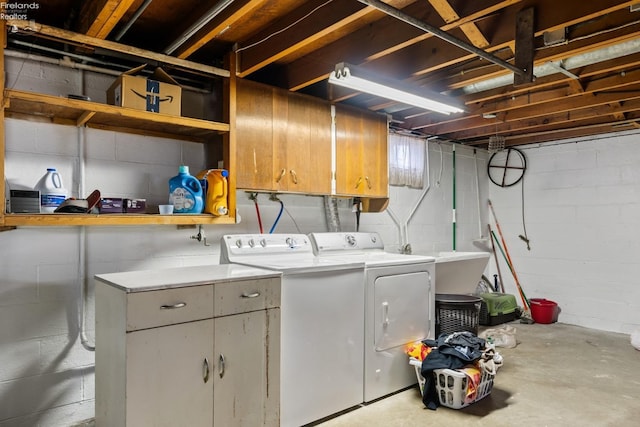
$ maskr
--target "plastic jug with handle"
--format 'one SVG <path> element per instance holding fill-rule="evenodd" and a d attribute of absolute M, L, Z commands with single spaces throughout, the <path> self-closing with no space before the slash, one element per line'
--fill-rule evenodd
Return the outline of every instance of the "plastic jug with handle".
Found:
<path fill-rule="evenodd" d="M 55 168 L 47 168 L 47 172 L 37 183 L 33 189 L 40 191 L 40 207 L 41 213 L 52 213 L 67 199 L 67 191 L 63 185 L 62 178 Z"/>
<path fill-rule="evenodd" d="M 174 206 L 174 213 L 180 214 L 181 213 L 198 214 L 202 213 L 204 205 L 202 188 L 199 180 L 189 174 L 189 170 L 188 166 L 180 165 L 178 175 L 169 180 L 169 203 Z"/>
<path fill-rule="evenodd" d="M 205 204 L 204 211 L 217 216 L 223 216 L 228 215 L 228 171 L 224 169 L 207 169 L 199 172 L 196 176 L 199 179 L 202 186 L 205 200 Z"/>

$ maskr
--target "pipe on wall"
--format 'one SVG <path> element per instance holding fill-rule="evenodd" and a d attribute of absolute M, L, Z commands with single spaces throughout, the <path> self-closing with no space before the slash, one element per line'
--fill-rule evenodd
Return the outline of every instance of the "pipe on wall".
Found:
<path fill-rule="evenodd" d="M 427 182 L 422 191 L 418 200 L 412 207 L 406 220 L 401 223 L 398 217 L 389 206 L 386 211 L 398 229 L 399 235 L 400 249 L 400 253 L 411 254 L 411 246 L 408 240 L 408 225 L 427 194 L 431 187 L 430 170 L 429 141 L 439 138 L 436 136 L 434 137 L 430 137 L 425 140 L 425 161 L 426 169 L 425 167 Z"/>

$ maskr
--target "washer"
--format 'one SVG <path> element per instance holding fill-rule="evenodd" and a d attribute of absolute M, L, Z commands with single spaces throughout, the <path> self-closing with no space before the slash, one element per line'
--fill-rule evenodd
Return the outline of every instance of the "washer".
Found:
<path fill-rule="evenodd" d="M 301 234 L 241 234 L 222 236 L 220 264 L 237 263 L 282 272 L 281 303 L 281 427 L 298 427 L 361 404 L 363 400 L 364 296 L 364 261 L 315 257 L 309 236 Z"/>
<path fill-rule="evenodd" d="M 340 259 L 365 263 L 364 285 L 365 291 L 364 383 L 364 402 L 368 402 L 411 386 L 417 383 L 414 369 L 409 365 L 405 349 L 407 343 L 434 337 L 435 321 L 435 258 L 427 256 L 415 256 L 385 252 L 382 240 L 377 233 L 311 233 L 310 237 L 316 254 L 322 259 Z"/>

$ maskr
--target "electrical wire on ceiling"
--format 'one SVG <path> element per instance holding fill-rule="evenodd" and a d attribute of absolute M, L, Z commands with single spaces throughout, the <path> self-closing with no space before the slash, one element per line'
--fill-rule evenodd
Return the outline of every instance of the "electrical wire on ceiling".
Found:
<path fill-rule="evenodd" d="M 318 10 L 334 1 L 332 0 L 327 0 L 327 1 L 319 5 L 309 12 L 303 16 L 292 23 L 281 29 L 271 34 L 260 40 L 246 46 L 237 49 L 236 52 L 240 52 L 249 49 L 258 45 L 283 32 L 291 28 L 296 25 L 310 16 Z"/>
<path fill-rule="evenodd" d="M 567 40 L 567 43 L 572 43 L 577 41 L 584 40 L 597 36 L 606 34 L 631 26 L 639 24 L 640 20 L 635 21 L 631 22 L 615 27 L 602 30 L 589 34 L 582 36 L 572 38 Z M 549 48 L 555 46 L 551 45 L 549 46 L 541 46 L 535 50 L 541 50 Z"/>

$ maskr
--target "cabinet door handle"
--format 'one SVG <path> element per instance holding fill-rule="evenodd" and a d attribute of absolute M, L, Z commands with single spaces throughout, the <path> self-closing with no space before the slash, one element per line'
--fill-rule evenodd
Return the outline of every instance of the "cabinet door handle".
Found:
<path fill-rule="evenodd" d="M 186 307 L 187 304 L 185 302 L 181 302 L 179 303 L 178 303 L 170 305 L 163 305 L 159 308 L 164 309 L 177 309 L 181 308 Z"/>
<path fill-rule="evenodd" d="M 357 189 L 361 183 L 362 181 L 362 177 L 359 177 L 355 185 L 356 190 Z"/>
<path fill-rule="evenodd" d="M 260 292 L 254 292 L 252 293 L 243 293 L 241 296 L 241 298 L 255 298 L 260 296 Z"/>
<path fill-rule="evenodd" d="M 220 354 L 219 359 L 219 365 L 218 369 L 219 373 L 219 377 L 221 378 L 224 376 L 225 370 L 225 358 L 223 354 Z"/>
<path fill-rule="evenodd" d="M 207 360 L 206 356 L 203 362 L 203 379 L 204 383 L 207 383 L 209 379 L 210 371 L 208 358 Z"/>
<path fill-rule="evenodd" d="M 368 176 L 365 176 L 366 184 L 367 182 L 368 189 L 371 189 L 372 188 L 370 180 Z"/>
<path fill-rule="evenodd" d="M 294 170 L 290 170 L 290 174 L 292 178 L 294 184 L 298 184 L 298 181 L 296 172 Z"/>
<path fill-rule="evenodd" d="M 280 182 L 283 177 L 284 177 L 286 173 L 286 169 L 282 169 L 280 175 L 276 178 L 275 182 L 278 183 Z"/>

